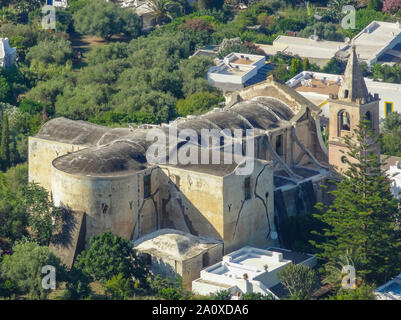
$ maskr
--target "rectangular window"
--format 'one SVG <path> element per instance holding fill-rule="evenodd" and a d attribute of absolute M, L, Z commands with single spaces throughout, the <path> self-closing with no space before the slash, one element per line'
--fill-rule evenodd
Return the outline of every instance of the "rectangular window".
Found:
<path fill-rule="evenodd" d="M 279 156 L 283 156 L 283 135 L 279 135 L 277 136 L 276 137 L 275 146 L 276 152 Z"/>
<path fill-rule="evenodd" d="M 245 200 L 247 200 L 251 198 L 251 184 L 250 177 L 246 177 L 244 181 L 244 188 Z"/>
<path fill-rule="evenodd" d="M 393 102 L 387 102 L 386 100 L 385 105 L 385 117 L 386 117 L 391 113 L 393 112 Z"/>
<path fill-rule="evenodd" d="M 152 256 L 149 254 L 145 253 L 144 255 L 145 255 L 146 266 L 152 266 Z"/>
<path fill-rule="evenodd" d="M 209 266 L 209 256 L 208 252 L 207 252 L 203 254 L 202 259 L 202 267 L 204 268 L 208 266 Z"/>
<path fill-rule="evenodd" d="M 145 175 L 143 181 L 144 179 L 144 198 L 146 198 L 150 197 L 151 193 L 151 176 L 149 175 Z"/>

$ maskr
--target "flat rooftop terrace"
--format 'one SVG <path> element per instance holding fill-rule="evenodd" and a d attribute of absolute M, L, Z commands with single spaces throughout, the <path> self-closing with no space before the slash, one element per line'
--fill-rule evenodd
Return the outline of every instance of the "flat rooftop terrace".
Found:
<path fill-rule="evenodd" d="M 255 61 L 256 60 L 241 58 L 237 58 L 230 63 L 238 64 L 249 65 L 250 65 L 254 63 Z"/>
<path fill-rule="evenodd" d="M 240 77 L 246 74 L 256 67 L 252 66 L 244 65 L 238 65 L 238 64 L 235 66 L 227 64 L 222 63 L 218 65 L 210 68 L 208 72 L 210 74 L 216 74 L 227 75 L 240 76 Z"/>
<path fill-rule="evenodd" d="M 288 260 L 284 260 L 280 261 L 276 260 L 274 256 L 260 254 L 255 252 L 246 253 L 233 259 L 230 263 L 234 263 L 243 266 L 253 267 L 260 271 L 264 271 L 265 266 L 267 267 L 267 271 L 273 270 L 289 262 Z M 272 254 L 276 255 L 277 254 L 271 251 Z"/>
<path fill-rule="evenodd" d="M 357 52 L 360 59 L 371 59 L 375 57 L 380 54 L 382 50 L 388 46 L 401 32 L 400 24 L 395 23 L 379 21 L 373 21 L 366 27 L 357 35 L 352 39 L 357 48 Z"/>
<path fill-rule="evenodd" d="M 345 48 L 349 45 L 344 42 L 340 42 L 321 40 L 315 40 L 307 38 L 296 37 L 286 36 L 279 36 L 274 40 L 272 45 L 258 45 L 266 54 L 270 55 L 274 55 L 279 51 L 290 54 L 298 55 L 301 57 L 305 57 L 321 59 L 326 59 L 328 60 L 334 56 L 336 52 Z"/>
<path fill-rule="evenodd" d="M 327 95 L 332 94 L 337 94 L 339 90 L 340 84 L 334 81 L 328 80 L 323 81 L 322 79 L 310 79 L 310 80 L 307 86 L 304 82 L 299 82 L 294 88 L 296 91 L 301 92 L 313 92 Z"/>

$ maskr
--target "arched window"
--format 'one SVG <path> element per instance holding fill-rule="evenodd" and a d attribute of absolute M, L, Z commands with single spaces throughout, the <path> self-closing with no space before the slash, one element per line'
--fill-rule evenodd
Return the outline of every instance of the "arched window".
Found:
<path fill-rule="evenodd" d="M 338 113 L 338 118 L 339 130 L 342 131 L 350 131 L 350 118 L 349 113 L 344 110 L 343 110 Z"/>

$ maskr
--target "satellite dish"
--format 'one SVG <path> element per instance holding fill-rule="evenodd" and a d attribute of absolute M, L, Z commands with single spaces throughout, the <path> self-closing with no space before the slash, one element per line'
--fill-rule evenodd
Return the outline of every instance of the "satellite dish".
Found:
<path fill-rule="evenodd" d="M 344 40 L 346 43 L 350 43 L 351 39 L 349 37 L 345 37 Z"/>
<path fill-rule="evenodd" d="M 271 236 L 272 239 L 275 240 L 279 237 L 278 236 L 277 232 L 273 231 L 272 231 L 270 236 Z"/>

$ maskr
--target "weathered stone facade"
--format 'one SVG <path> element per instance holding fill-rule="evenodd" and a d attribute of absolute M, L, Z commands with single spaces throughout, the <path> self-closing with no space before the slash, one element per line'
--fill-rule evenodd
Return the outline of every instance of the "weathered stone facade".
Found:
<path fill-rule="evenodd" d="M 339 90 L 338 96 L 331 96 L 330 102 L 329 129 L 329 155 L 330 165 L 340 171 L 345 171 L 348 167 L 347 161 L 356 161 L 347 155 L 348 149 L 344 141 L 344 137 L 348 135 L 352 140 L 355 136 L 355 132 L 361 120 L 366 119 L 371 121 L 372 129 L 375 134 L 379 133 L 379 99 L 378 95 L 373 96 L 369 94 L 363 77 L 359 67 L 358 60 L 354 47 L 353 46 L 344 75 L 344 79 Z M 380 155 L 380 148 L 378 144 L 374 144 L 371 148 L 370 152 Z"/>
<path fill-rule="evenodd" d="M 237 92 L 227 99 L 226 107 L 195 117 L 180 118 L 172 123 L 158 126 L 159 130 L 166 132 L 173 126 L 180 131 L 189 128 L 198 132 L 197 141 L 178 141 L 175 146 L 177 152 L 191 144 L 201 144 L 201 129 L 254 130 L 254 145 L 255 153 L 251 158 L 254 166 L 251 174 L 237 175 L 238 163 L 226 164 L 222 161 L 227 136 L 214 149 L 220 152 L 220 162 L 215 164 L 151 164 L 144 155 L 153 142 L 145 139 L 152 125 L 134 129 L 123 128 L 113 129 L 84 122 L 58 118 L 49 121 L 41 129 L 38 135 L 29 139 L 29 179 L 39 183 L 50 192 L 55 204 L 86 214 L 85 237 L 87 245 L 90 237 L 107 229 L 125 238 L 134 240 L 160 229 L 171 228 L 198 236 L 206 236 L 223 242 L 225 254 L 247 245 L 262 247 L 285 244 L 285 238 L 278 229 L 280 222 L 292 215 L 309 213 L 316 200 L 320 200 L 321 194 L 319 187 L 329 173 L 327 152 L 321 139 L 317 108 L 295 91 L 270 78 L 264 82 Z"/>
<path fill-rule="evenodd" d="M 223 255 L 223 242 L 211 238 L 195 236 L 178 230 L 166 228 L 150 233 L 134 242 L 134 246 L 139 253 L 145 256 L 148 266 L 154 274 L 159 274 L 173 279 L 178 275 L 182 277 L 183 284 L 187 289 L 191 289 L 192 280 L 199 278 L 201 270 L 205 267 L 220 261 Z"/>

